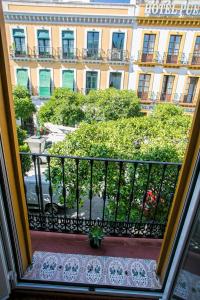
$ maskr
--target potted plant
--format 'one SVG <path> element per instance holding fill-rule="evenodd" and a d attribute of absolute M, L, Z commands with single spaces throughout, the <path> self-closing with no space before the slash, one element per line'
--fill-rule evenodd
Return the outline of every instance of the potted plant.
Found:
<path fill-rule="evenodd" d="M 94 226 L 90 231 L 89 234 L 90 246 L 93 248 L 100 248 L 102 239 L 103 239 L 104 235 L 103 230 L 102 228 L 98 226 Z"/>

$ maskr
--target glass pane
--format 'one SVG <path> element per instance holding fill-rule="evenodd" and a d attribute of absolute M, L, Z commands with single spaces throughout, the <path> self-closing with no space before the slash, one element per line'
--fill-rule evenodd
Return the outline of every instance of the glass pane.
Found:
<path fill-rule="evenodd" d="M 120 89 L 121 87 L 121 78 L 122 74 L 121 73 L 117 73 L 114 72 L 110 73 L 110 78 L 109 87 L 113 87 L 117 89 Z"/>
<path fill-rule="evenodd" d="M 197 213 L 192 230 L 190 236 L 187 247 L 185 247 L 184 259 L 176 282 L 172 298 L 170 299 L 189 300 L 187 299 L 194 300 L 200 300 L 200 267 L 199 269 L 200 263 L 200 209 L 198 209 Z"/>
<path fill-rule="evenodd" d="M 86 92 L 87 92 L 91 89 L 97 89 L 97 83 L 98 73 L 94 71 L 89 71 L 87 72 L 86 73 Z"/>
<path fill-rule="evenodd" d="M 87 35 L 87 49 L 98 49 L 99 47 L 99 32 L 88 32 Z"/>
<path fill-rule="evenodd" d="M 112 48 L 115 49 L 123 50 L 124 46 L 124 42 L 125 34 L 123 33 L 113 33 L 112 42 Z"/>

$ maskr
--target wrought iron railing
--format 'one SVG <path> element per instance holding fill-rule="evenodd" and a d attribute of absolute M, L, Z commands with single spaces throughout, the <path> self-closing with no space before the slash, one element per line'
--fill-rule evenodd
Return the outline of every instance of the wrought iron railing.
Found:
<path fill-rule="evenodd" d="M 137 57 L 135 61 L 139 63 L 159 63 L 161 60 L 161 56 L 159 52 L 157 51 L 148 51 L 148 53 L 146 53 L 142 51 L 138 51 L 138 53 Z"/>
<path fill-rule="evenodd" d="M 109 61 L 122 62 L 126 62 L 124 61 L 128 62 L 130 60 L 129 53 L 127 50 L 113 49 L 107 51 L 107 57 Z"/>
<path fill-rule="evenodd" d="M 140 161 L 100 158 L 65 156 L 43 154 L 21 153 L 22 170 L 30 159 L 32 163 L 31 169 L 28 174 L 24 174 L 24 182 L 30 229 L 34 230 L 63 232 L 70 233 L 88 233 L 91 227 L 98 225 L 103 228 L 105 235 L 154 238 L 162 238 L 164 233 L 181 165 L 178 163 L 158 162 L 152 161 Z"/>
<path fill-rule="evenodd" d="M 102 49 L 98 49 L 92 48 L 94 49 L 90 49 L 86 48 L 88 49 L 82 49 L 82 59 L 89 60 L 103 60 L 105 57 L 105 53 Z"/>

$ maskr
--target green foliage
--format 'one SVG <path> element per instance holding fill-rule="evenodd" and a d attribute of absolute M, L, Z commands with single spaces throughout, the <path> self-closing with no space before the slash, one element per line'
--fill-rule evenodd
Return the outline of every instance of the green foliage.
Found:
<path fill-rule="evenodd" d="M 14 105 L 16 117 L 18 119 L 20 119 L 24 121 L 28 119 L 36 110 L 35 106 L 32 102 L 31 97 L 28 90 L 24 87 L 20 86 L 16 86 L 13 92 L 14 101 Z"/>
<path fill-rule="evenodd" d="M 102 228 L 98 226 L 94 226 L 90 231 L 89 234 L 89 238 L 96 239 L 102 239 L 104 236 L 103 230 Z"/>
<path fill-rule="evenodd" d="M 79 93 L 74 92 L 69 89 L 65 88 L 56 88 L 52 96 L 49 101 L 46 102 L 40 109 L 38 113 L 38 116 L 39 122 L 42 126 L 45 122 L 51 122 L 55 124 L 57 124 L 69 126 L 74 126 L 79 123 L 84 119 L 84 113 L 82 109 L 81 108 L 81 104 L 83 100 L 83 95 Z"/>
<path fill-rule="evenodd" d="M 89 94 L 85 98 L 84 106 L 85 116 L 85 120 L 90 123 L 93 121 L 102 121 L 115 120 L 123 118 L 128 118 L 140 115 L 140 107 L 139 100 L 134 91 L 126 90 L 119 90 L 112 88 L 103 90 L 91 90 Z"/>
<path fill-rule="evenodd" d="M 164 122 L 162 113 L 159 118 L 160 111 L 167 108 L 161 105 L 154 113 L 148 116 L 117 120 L 117 121 L 100 122 L 90 124 L 82 123 L 79 129 L 66 137 L 64 141 L 54 145 L 49 153 L 60 155 L 71 155 L 83 157 L 94 157 L 115 158 L 144 161 L 182 162 L 187 142 L 188 133 L 191 123 L 191 117 L 182 113 L 178 115 L 170 114 L 173 109 L 171 105 L 167 111 L 168 117 Z M 168 166 L 166 170 L 159 164 L 151 164 L 150 176 L 149 173 L 149 164 L 141 163 L 136 164 L 128 163 L 124 163 L 121 168 L 119 163 L 109 162 L 107 177 L 106 208 L 106 219 L 111 220 L 125 221 L 128 218 L 133 221 L 147 221 L 152 222 L 152 220 L 163 223 L 167 215 L 171 199 L 177 174 L 177 166 Z M 88 197 L 90 188 L 90 178 L 91 166 L 89 162 L 81 160 L 77 163 L 75 159 L 65 159 L 65 181 L 67 192 L 67 206 L 73 207 L 76 196 L 76 172 L 78 169 L 79 179 L 79 193 L 80 197 L 79 201 L 79 205 Z M 93 166 L 93 195 L 97 195 L 102 199 L 104 194 L 105 180 L 105 162 L 94 161 Z M 51 164 L 51 176 L 53 183 L 54 189 L 58 191 L 62 189 L 62 167 L 60 159 L 52 159 Z M 118 187 L 120 183 L 120 198 L 117 204 Z M 158 207 L 156 207 L 152 199 L 160 201 Z M 131 197 L 131 193 L 134 177 L 135 179 L 133 195 Z M 60 202 L 63 202 L 63 197 L 61 192 L 60 197 Z M 149 183 L 147 188 L 148 176 L 149 176 Z M 147 195 L 153 195 L 152 198 Z"/>
<path fill-rule="evenodd" d="M 95 121 L 99 121 L 116 120 L 120 118 L 128 118 L 140 115 L 140 106 L 139 101 L 137 97 L 133 91 L 123 90 L 120 91 L 113 88 L 105 90 L 91 90 L 87 96 L 77 93 L 65 88 L 57 88 L 49 101 L 42 106 L 39 111 L 38 115 L 39 121 L 42 125 L 46 122 L 50 122 L 58 124 L 73 126 L 77 125 L 84 120 L 89 123 Z"/>
<path fill-rule="evenodd" d="M 30 149 L 27 143 L 24 142 L 27 136 L 27 132 L 19 127 L 18 125 L 17 128 L 17 132 L 19 147 L 19 151 L 22 152 L 30 152 Z M 23 174 L 25 174 L 30 170 L 31 166 L 31 159 L 29 155 L 23 155 L 22 160 L 22 170 Z"/>

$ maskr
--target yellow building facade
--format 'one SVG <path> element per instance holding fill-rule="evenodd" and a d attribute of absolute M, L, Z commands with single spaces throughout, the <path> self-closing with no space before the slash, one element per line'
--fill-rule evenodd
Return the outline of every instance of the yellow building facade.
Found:
<path fill-rule="evenodd" d="M 90 0 L 74 1 L 28 1 L 6 1 L 4 3 L 4 11 L 10 59 L 11 75 L 13 84 L 27 85 L 34 99 L 45 99 L 50 96 L 55 87 L 67 87 L 86 94 L 92 89 L 105 89 L 109 87 L 135 90 L 142 101 L 144 110 L 150 110 L 155 102 L 173 102 L 184 106 L 188 112 L 193 112 L 200 89 L 200 20 L 199 5 L 194 3 L 190 6 L 183 6 L 179 1 L 170 7 L 162 6 L 158 7 L 154 4 L 146 4 L 142 1 L 131 0 L 129 4 L 115 4 L 97 3 Z"/>

